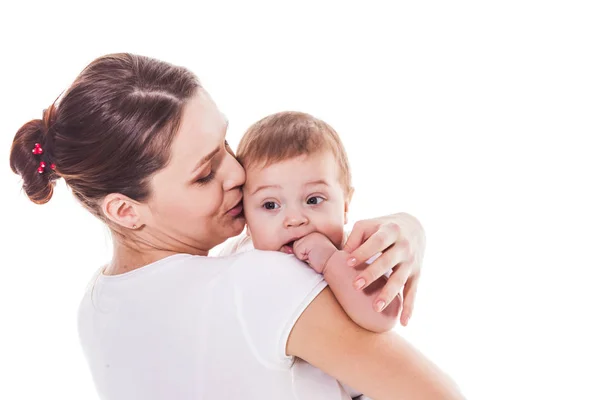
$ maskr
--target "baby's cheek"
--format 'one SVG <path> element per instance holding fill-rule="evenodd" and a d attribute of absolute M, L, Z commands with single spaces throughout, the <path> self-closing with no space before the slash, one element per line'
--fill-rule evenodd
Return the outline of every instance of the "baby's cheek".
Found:
<path fill-rule="evenodd" d="M 344 238 L 343 230 L 343 226 L 342 229 L 337 230 L 335 233 L 333 238 L 332 239 L 332 243 L 339 249 L 341 249 L 343 246 L 343 236 Z"/>
<path fill-rule="evenodd" d="M 267 250 L 278 251 L 279 249 L 275 243 L 268 237 L 270 236 L 265 234 L 263 235 L 261 231 L 258 235 L 252 235 L 253 242 L 254 246 L 255 249 L 262 250 Z"/>
<path fill-rule="evenodd" d="M 341 248 L 343 240 L 344 233 L 343 228 L 343 223 L 337 223 L 331 222 L 323 226 L 319 231 L 327 236 L 331 241 L 337 248 Z"/>
<path fill-rule="evenodd" d="M 273 235 L 266 221 L 259 219 L 254 219 L 251 215 L 249 219 L 247 215 L 247 219 L 249 231 L 255 249 L 260 250 L 279 250 L 276 243 L 273 239 Z"/>

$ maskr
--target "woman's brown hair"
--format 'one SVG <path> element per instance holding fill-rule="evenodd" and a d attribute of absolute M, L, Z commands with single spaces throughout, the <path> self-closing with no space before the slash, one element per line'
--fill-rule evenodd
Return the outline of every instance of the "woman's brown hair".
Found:
<path fill-rule="evenodd" d="M 170 146 L 179 125 L 184 104 L 201 86 L 196 76 L 187 69 L 146 57 L 124 53 L 107 55 L 96 59 L 84 69 L 64 95 L 43 112 L 43 119 L 35 119 L 24 124 L 16 133 L 10 153 L 10 167 L 23 178 L 23 190 L 34 203 L 42 204 L 50 201 L 56 179 L 62 177 L 80 202 L 95 215 L 104 220 L 100 207 L 100 200 L 110 193 L 120 193 L 138 201 L 145 201 L 150 195 L 149 178 L 156 172 L 165 167 L 169 159 Z M 32 151 L 38 144 L 42 151 L 40 155 Z M 40 168 L 42 161 L 46 166 Z"/>

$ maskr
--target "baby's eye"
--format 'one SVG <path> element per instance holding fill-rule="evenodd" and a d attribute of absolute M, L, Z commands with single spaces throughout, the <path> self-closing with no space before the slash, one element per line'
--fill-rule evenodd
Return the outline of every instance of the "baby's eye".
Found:
<path fill-rule="evenodd" d="M 320 196 L 312 196 L 307 200 L 307 204 L 313 205 L 320 204 L 323 200 L 324 202 L 324 198 Z"/>
<path fill-rule="evenodd" d="M 263 204 L 263 208 L 268 209 L 266 210 L 271 210 L 278 209 L 280 206 L 276 203 L 272 201 L 268 201 Z"/>

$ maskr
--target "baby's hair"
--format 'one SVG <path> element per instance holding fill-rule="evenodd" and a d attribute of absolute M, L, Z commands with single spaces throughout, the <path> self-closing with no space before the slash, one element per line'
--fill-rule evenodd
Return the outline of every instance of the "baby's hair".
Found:
<path fill-rule="evenodd" d="M 287 111 L 273 114 L 266 117 L 253 124 L 246 132 L 242 138 L 238 147 L 237 156 L 241 164 L 247 169 L 254 167 L 262 168 L 276 163 L 304 155 L 309 155 L 326 151 L 332 152 L 340 168 L 340 183 L 347 194 L 351 191 L 351 173 L 347 155 L 339 136 L 329 124 L 307 113 Z"/>

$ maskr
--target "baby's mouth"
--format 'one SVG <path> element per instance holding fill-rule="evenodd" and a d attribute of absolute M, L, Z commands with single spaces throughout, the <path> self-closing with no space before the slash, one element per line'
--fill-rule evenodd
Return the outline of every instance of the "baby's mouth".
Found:
<path fill-rule="evenodd" d="M 293 254 L 293 246 L 296 240 L 293 240 L 285 244 L 281 247 L 281 251 L 287 254 Z"/>

